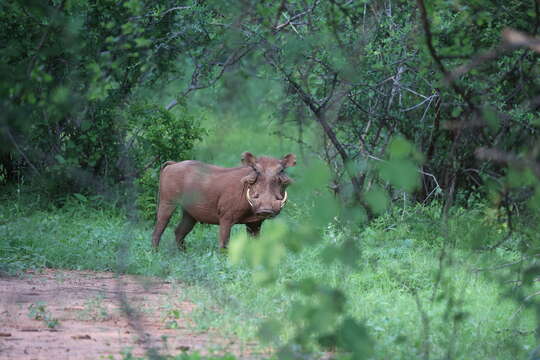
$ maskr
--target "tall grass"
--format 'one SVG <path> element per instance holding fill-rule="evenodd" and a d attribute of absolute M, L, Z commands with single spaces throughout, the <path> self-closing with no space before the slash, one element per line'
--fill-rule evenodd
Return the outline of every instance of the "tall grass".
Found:
<path fill-rule="evenodd" d="M 97 208 L 73 198 L 60 209 L 29 206 L 28 202 L 11 198 L 0 205 L 0 262 L 3 272 L 17 273 L 32 268 L 89 269 L 103 271 L 121 270 L 127 273 L 161 277 L 174 280 L 185 289 L 186 298 L 200 305 L 192 315 L 198 329 L 215 328 L 249 342 L 254 339 L 260 322 L 268 318 L 283 320 L 286 329 L 280 341 L 291 335 L 294 327 L 289 321 L 292 303 L 311 301 L 287 289 L 289 281 L 310 277 L 319 282 L 340 288 L 347 294 L 348 313 L 365 322 L 375 343 L 375 359 L 405 359 L 426 357 L 426 350 L 431 358 L 450 356 L 457 359 L 506 359 L 524 357 L 534 344 L 534 315 L 503 295 L 509 286 L 498 280 L 506 269 L 494 276 L 485 276 L 483 269 L 515 260 L 520 254 L 510 246 L 496 251 L 480 251 L 470 247 L 470 237 L 482 237 L 472 244 L 496 242 L 501 228 L 490 224 L 480 206 L 477 210 L 456 211 L 447 229 L 439 229 L 437 206 L 402 209 L 379 219 L 366 228 L 352 230 L 333 222 L 324 229 L 321 241 L 306 245 L 302 252 L 288 254 L 280 266 L 276 283 L 262 287 L 254 283 L 249 266 L 231 265 L 226 254 L 219 252 L 217 244 L 217 227 L 197 225 L 187 239 L 188 252 L 180 253 L 175 248 L 172 227 L 165 232 L 159 253 L 152 252 L 150 244 L 151 222 L 131 223 L 120 210 L 102 205 Z M 327 243 L 339 243 L 349 236 L 354 236 L 362 249 L 355 269 L 321 261 Z M 446 250 L 446 258 L 451 257 L 451 263 L 445 265 L 441 276 L 441 237 L 445 230 L 455 244 Z M 292 225 L 303 220 L 292 210 L 288 220 Z M 453 291 L 455 304 L 448 304 L 448 296 L 437 296 Z M 245 231 L 238 225 L 232 232 Z"/>

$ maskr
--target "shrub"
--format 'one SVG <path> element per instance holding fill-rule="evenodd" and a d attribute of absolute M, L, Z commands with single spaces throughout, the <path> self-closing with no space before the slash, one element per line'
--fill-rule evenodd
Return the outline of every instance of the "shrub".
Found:
<path fill-rule="evenodd" d="M 185 106 L 178 106 L 178 111 L 173 113 L 155 105 L 142 102 L 137 102 L 126 111 L 126 115 L 129 116 L 129 136 L 127 152 L 133 152 L 133 158 L 138 176 L 135 182 L 138 188 L 137 205 L 143 218 L 152 218 L 155 214 L 160 169 L 163 162 L 170 160 L 181 161 L 191 157 L 191 151 L 196 141 L 201 140 L 205 132 L 193 114 L 189 112 Z"/>

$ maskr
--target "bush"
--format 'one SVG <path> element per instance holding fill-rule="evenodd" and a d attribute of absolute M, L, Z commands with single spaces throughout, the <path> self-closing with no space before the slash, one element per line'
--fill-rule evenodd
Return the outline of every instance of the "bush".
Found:
<path fill-rule="evenodd" d="M 178 106 L 178 111 L 173 113 L 155 105 L 139 102 L 131 106 L 125 113 L 129 117 L 130 147 L 127 151 L 132 152 L 138 177 L 135 181 L 138 188 L 137 205 L 143 217 L 149 219 L 155 215 L 157 201 L 156 196 L 158 190 L 159 172 L 162 164 L 167 160 L 179 161 L 191 158 L 191 151 L 196 141 L 201 140 L 205 132 L 193 115 L 187 110 L 186 106 Z"/>

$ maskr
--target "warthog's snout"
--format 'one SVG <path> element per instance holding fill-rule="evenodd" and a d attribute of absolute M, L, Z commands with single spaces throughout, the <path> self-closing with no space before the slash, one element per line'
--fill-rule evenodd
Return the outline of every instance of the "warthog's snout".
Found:
<path fill-rule="evenodd" d="M 257 216 L 260 216 L 266 218 L 270 218 L 275 216 L 278 214 L 272 209 L 259 209 L 255 212 Z"/>

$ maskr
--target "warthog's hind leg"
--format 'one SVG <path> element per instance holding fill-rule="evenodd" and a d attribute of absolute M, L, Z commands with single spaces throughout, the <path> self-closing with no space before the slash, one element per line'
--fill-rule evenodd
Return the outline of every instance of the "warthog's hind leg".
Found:
<path fill-rule="evenodd" d="M 168 224 L 172 214 L 177 206 L 168 204 L 165 202 L 161 202 L 158 209 L 157 216 L 156 224 L 152 236 L 152 245 L 155 250 L 157 250 L 163 232 Z"/>
<path fill-rule="evenodd" d="M 185 242 L 184 240 L 186 236 L 193 228 L 197 221 L 189 214 L 184 210 L 181 221 L 175 230 L 176 240 L 177 245 L 180 250 L 184 251 L 186 250 L 185 246 Z"/>

